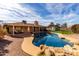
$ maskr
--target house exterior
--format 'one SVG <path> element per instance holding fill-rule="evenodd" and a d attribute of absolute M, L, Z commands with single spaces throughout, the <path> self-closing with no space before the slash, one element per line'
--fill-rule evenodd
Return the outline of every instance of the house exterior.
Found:
<path fill-rule="evenodd" d="M 60 27 L 60 30 L 68 30 L 68 28 L 66 27 Z"/>
<path fill-rule="evenodd" d="M 47 30 L 50 30 L 55 31 L 55 26 L 50 24 L 49 26 L 48 24 Z"/>
<path fill-rule="evenodd" d="M 4 28 L 6 29 L 8 33 L 13 35 L 21 33 L 33 33 L 40 32 L 40 28 L 44 28 L 44 26 L 42 26 L 37 23 L 32 24 L 30 23 L 16 22 L 18 23 L 10 23 L 4 24 Z"/>

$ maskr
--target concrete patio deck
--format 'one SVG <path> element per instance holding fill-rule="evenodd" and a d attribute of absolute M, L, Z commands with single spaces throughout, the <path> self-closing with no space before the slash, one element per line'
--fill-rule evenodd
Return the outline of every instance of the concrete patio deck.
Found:
<path fill-rule="evenodd" d="M 64 38 L 65 38 L 71 42 L 78 44 L 79 44 L 79 34 L 69 34 L 71 35 L 61 34 L 57 33 L 59 37 Z"/>
<path fill-rule="evenodd" d="M 33 56 L 35 56 L 39 53 L 37 52 L 40 52 L 40 48 L 33 45 L 32 43 L 33 37 L 28 37 L 24 38 L 24 40 L 21 46 L 23 51 Z"/>

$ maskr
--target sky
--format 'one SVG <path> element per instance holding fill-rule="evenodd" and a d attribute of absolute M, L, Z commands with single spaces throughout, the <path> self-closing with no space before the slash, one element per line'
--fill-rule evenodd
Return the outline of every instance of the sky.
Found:
<path fill-rule="evenodd" d="M 69 26 L 76 24 L 79 24 L 79 3 L 7 3 L 9 4 L 3 3 L 5 4 L 1 3 L 3 4 L 0 3 L 0 23 L 1 21 L 8 22 L 21 22 L 22 20 L 26 20 L 28 22 L 33 23 L 33 21 L 40 21 L 38 22 L 42 25 L 46 25 L 45 26 L 50 24 L 50 22 L 54 22 L 56 24 L 57 23 L 62 24 L 66 22 L 68 25 Z"/>

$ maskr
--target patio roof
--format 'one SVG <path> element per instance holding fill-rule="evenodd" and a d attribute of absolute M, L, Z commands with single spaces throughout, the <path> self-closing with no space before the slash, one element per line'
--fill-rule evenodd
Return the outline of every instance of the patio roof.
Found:
<path fill-rule="evenodd" d="M 44 27 L 40 25 L 35 25 L 30 23 L 26 23 L 26 24 L 22 22 L 18 22 L 14 23 L 7 23 L 3 25 L 12 26 L 29 26 L 40 27 Z"/>

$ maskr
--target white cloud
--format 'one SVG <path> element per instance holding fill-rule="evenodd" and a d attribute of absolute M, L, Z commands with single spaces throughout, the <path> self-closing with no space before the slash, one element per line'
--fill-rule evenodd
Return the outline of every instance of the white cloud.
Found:
<path fill-rule="evenodd" d="M 70 18 L 76 16 L 76 14 L 72 13 L 69 14 L 65 15 L 64 14 L 63 18 Z"/>
<path fill-rule="evenodd" d="M 50 13 L 51 11 L 51 15 L 47 15 L 45 18 L 45 19 L 50 20 L 55 23 L 60 23 L 61 24 L 66 22 L 67 24 L 68 22 L 68 25 L 72 26 L 70 25 L 78 23 L 79 25 L 79 15 L 75 13 L 77 12 L 75 11 L 74 11 L 71 9 L 74 4 L 70 4 L 66 5 L 59 3 L 61 4 L 49 4 L 51 3 L 45 5 L 47 6 L 45 7 Z M 62 10 L 65 14 L 60 13 L 62 12 Z M 77 10 L 78 12 L 78 7 Z M 74 8 L 75 8 L 75 7 L 74 6 Z M 63 11 L 63 10 L 64 10 L 65 11 Z"/>
<path fill-rule="evenodd" d="M 0 12 L 1 10 L 0 15 L 0 20 L 4 20 L 6 22 L 12 22 L 16 21 L 14 22 L 18 21 L 27 20 L 28 22 L 32 22 L 36 20 L 40 21 L 38 20 L 42 19 L 41 20 L 43 19 L 32 10 L 31 11 L 30 7 L 27 6 L 26 8 L 23 7 L 19 4 L 15 3 L 11 4 L 13 3 L 9 4 L 0 4 Z"/>
<path fill-rule="evenodd" d="M 41 17 L 34 11 L 31 9 L 29 8 L 31 7 L 26 6 L 25 8 L 23 7 L 19 4 L 18 4 L 12 3 L 14 4 L 7 4 L 9 5 L 4 4 L 0 4 L 0 11 L 3 11 L 1 12 L 0 13 L 0 20 L 3 20 L 5 22 L 16 22 L 20 21 L 25 20 L 30 23 L 32 23 L 37 20 L 37 22 L 38 20 L 40 24 L 43 25 L 47 26 L 51 21 L 47 21 L 45 20 Z M 18 15 L 18 13 L 19 13 L 19 14 Z M 21 15 L 20 16 L 20 14 L 21 14 Z"/>
<path fill-rule="evenodd" d="M 79 15 L 76 14 L 71 11 L 70 13 L 69 11 L 69 14 L 62 15 L 61 12 L 64 8 L 65 9 L 67 10 L 71 7 L 69 6 L 72 6 L 72 4 L 67 7 L 63 7 L 63 5 L 62 4 L 56 5 L 58 4 L 46 4 L 46 7 L 45 7 L 50 13 L 51 11 L 51 14 L 44 17 L 39 16 L 34 10 L 31 10 L 33 9 L 28 6 L 24 7 L 19 4 L 15 3 L 11 3 L 5 4 L 6 3 L 2 4 L 4 3 L 0 3 L 0 12 L 1 10 L 0 15 L 0 20 L 4 20 L 5 22 L 9 21 L 7 22 L 15 22 L 19 21 L 26 20 L 29 22 L 32 22 L 36 20 L 40 22 L 40 24 L 45 25 L 47 25 L 51 22 L 58 23 L 62 24 L 62 23 L 66 22 L 70 25 L 75 23 L 73 22 L 76 21 L 79 19 Z"/>
<path fill-rule="evenodd" d="M 53 14 L 49 15 L 46 17 L 45 16 L 45 20 L 48 22 L 51 21 L 49 22 L 54 22 L 56 24 L 57 23 L 62 24 L 66 22 L 69 26 L 70 26 L 74 24 L 79 23 L 79 15 L 72 13 L 64 15 L 57 14 Z"/>

